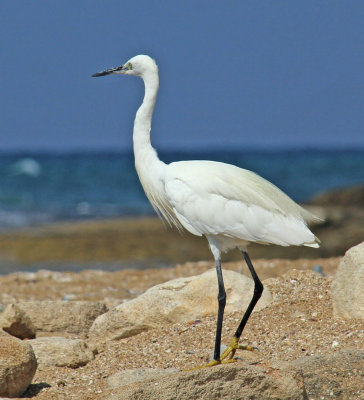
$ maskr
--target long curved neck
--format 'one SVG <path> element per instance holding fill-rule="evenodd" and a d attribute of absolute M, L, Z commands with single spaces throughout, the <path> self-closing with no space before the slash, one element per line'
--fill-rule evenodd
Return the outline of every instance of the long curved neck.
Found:
<path fill-rule="evenodd" d="M 145 85 L 145 93 L 143 101 L 136 114 L 134 123 L 133 138 L 135 161 L 137 167 L 159 161 L 157 154 L 151 144 L 150 137 L 151 123 L 159 85 L 158 70 L 154 71 L 150 71 L 142 77 Z"/>

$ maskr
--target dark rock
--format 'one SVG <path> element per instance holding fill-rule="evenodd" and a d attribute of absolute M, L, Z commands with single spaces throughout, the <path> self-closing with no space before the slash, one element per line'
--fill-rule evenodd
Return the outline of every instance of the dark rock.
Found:
<path fill-rule="evenodd" d="M 349 206 L 364 207 L 364 185 L 360 185 L 356 186 L 353 186 L 338 188 L 328 191 L 319 194 L 311 199 L 310 203 L 313 204 L 323 206 Z"/>

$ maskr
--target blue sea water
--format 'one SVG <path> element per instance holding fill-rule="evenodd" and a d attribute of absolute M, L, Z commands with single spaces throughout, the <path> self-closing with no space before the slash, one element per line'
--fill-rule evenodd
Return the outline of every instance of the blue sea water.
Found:
<path fill-rule="evenodd" d="M 74 153 L 70 154 L 40 153 L 15 153 L 11 154 L 0 154 L 0 228 L 19 227 L 65 220 L 100 218 L 110 218 L 118 216 L 135 216 L 152 215 L 153 211 L 144 194 L 135 171 L 133 155 L 129 153 Z M 159 153 L 160 158 L 166 162 L 191 159 L 210 159 L 234 164 L 254 171 L 274 183 L 299 203 L 306 201 L 317 193 L 333 188 L 364 183 L 364 150 L 336 151 L 301 150 L 299 151 L 238 151 L 202 152 L 198 153 L 180 152 Z"/>

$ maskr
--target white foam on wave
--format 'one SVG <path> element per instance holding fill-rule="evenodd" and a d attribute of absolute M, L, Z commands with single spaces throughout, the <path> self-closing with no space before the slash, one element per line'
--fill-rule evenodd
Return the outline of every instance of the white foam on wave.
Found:
<path fill-rule="evenodd" d="M 42 172 L 42 168 L 39 162 L 31 158 L 23 158 L 10 165 L 9 168 L 12 175 L 24 175 L 32 177 L 38 177 Z"/>

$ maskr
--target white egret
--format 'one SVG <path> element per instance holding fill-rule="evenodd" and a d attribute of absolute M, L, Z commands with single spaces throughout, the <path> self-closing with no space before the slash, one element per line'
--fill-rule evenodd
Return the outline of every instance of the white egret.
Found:
<path fill-rule="evenodd" d="M 136 114 L 133 133 L 135 164 L 139 178 L 146 194 L 157 213 L 171 225 L 181 229 L 185 229 L 195 235 L 206 237 L 215 260 L 218 280 L 218 316 L 213 360 L 207 366 L 233 361 L 233 357 L 237 349 L 253 350 L 249 347 L 237 344 L 248 319 L 263 291 L 263 286 L 256 273 L 247 252 L 247 245 L 252 242 L 267 244 L 319 247 L 319 241 L 309 229 L 306 223 L 317 218 L 298 205 L 274 185 L 252 172 L 232 165 L 211 161 L 183 161 L 166 164 L 160 160 L 150 141 L 151 122 L 159 85 L 158 67 L 153 59 L 145 55 L 137 55 L 123 65 L 94 74 L 95 77 L 113 74 L 135 75 L 143 79 L 145 87 L 145 93 L 143 101 Z M 241 250 L 254 281 L 255 285 L 253 297 L 230 344 L 220 356 L 221 334 L 226 297 L 221 266 L 221 252 L 225 252 L 236 247 Z"/>

